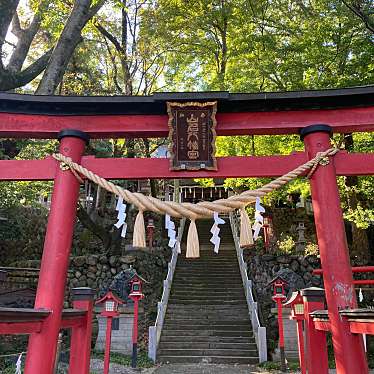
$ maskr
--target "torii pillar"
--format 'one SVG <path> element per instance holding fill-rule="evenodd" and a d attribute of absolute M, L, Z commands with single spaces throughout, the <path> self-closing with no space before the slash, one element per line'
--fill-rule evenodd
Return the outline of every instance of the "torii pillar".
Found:
<path fill-rule="evenodd" d="M 52 199 L 45 240 L 37 291 L 34 309 L 46 309 L 52 312 L 43 323 L 41 331 L 30 335 L 25 367 L 25 374 L 52 374 L 54 366 L 56 353 L 58 336 L 60 328 L 69 260 L 79 192 L 79 183 L 74 175 L 68 170 L 63 170 L 60 163 L 56 162 L 56 171 Z M 83 154 L 86 143 L 89 139 L 88 135 L 80 131 L 74 130 L 64 130 L 59 133 L 60 147 L 60 153 L 79 163 Z"/>
<path fill-rule="evenodd" d="M 317 168 L 310 180 L 315 222 L 326 296 L 334 350 L 337 374 L 368 374 L 368 367 L 361 335 L 351 333 L 348 324 L 339 314 L 340 309 L 357 308 L 357 302 L 354 288 L 348 248 L 346 238 L 334 163 L 334 159 L 330 158 L 328 164 Z M 330 138 L 332 131 L 331 127 L 326 125 L 313 125 L 302 129 L 300 133 L 309 159 L 315 157 L 317 153 L 325 151 L 331 147 Z M 318 360 L 318 357 L 313 357 L 312 360 Z"/>

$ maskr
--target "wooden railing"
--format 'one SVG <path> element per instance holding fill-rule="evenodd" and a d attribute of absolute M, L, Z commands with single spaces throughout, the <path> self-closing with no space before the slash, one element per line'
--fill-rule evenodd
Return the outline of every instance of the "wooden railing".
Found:
<path fill-rule="evenodd" d="M 248 277 L 247 263 L 244 260 L 243 254 L 243 250 L 239 244 L 239 229 L 238 218 L 232 213 L 230 213 L 230 223 L 234 241 L 242 279 L 244 289 L 249 312 L 252 326 L 256 342 L 258 348 L 259 358 L 260 363 L 267 361 L 267 350 L 266 327 L 261 326 L 260 323 L 258 313 L 258 305 L 253 296 L 252 289 L 252 281 Z"/>
<path fill-rule="evenodd" d="M 174 247 L 171 259 L 168 265 L 168 271 L 166 279 L 164 281 L 163 291 L 162 295 L 161 300 L 158 304 L 157 309 L 157 316 L 156 320 L 155 325 L 149 327 L 148 355 L 149 358 L 155 362 L 157 357 L 157 350 L 160 339 L 166 313 L 171 288 L 175 270 L 179 253 L 178 252 L 177 247 Z M 178 243 L 181 243 L 182 238 L 186 219 L 183 218 L 178 229 L 178 238 L 177 236 Z"/>
<path fill-rule="evenodd" d="M 76 288 L 72 290 L 73 296 L 73 305 L 74 309 L 66 309 L 62 310 L 60 329 L 71 329 L 71 340 L 69 370 L 70 374 L 89 374 L 90 353 L 92 330 L 93 306 L 93 291 L 89 288 Z M 12 308 L 0 308 L 0 335 L 17 334 L 32 334 L 42 332 L 44 324 L 53 311 L 44 309 Z"/>

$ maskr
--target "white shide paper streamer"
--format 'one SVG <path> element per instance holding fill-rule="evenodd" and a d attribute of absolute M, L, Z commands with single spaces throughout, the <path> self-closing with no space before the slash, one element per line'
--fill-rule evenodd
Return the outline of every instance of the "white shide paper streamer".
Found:
<path fill-rule="evenodd" d="M 16 364 L 16 369 L 15 374 L 22 374 L 21 365 L 22 367 L 22 354 L 24 353 L 21 353 L 18 357 Z"/>
<path fill-rule="evenodd" d="M 224 224 L 225 222 L 224 220 L 220 218 L 217 212 L 214 212 L 214 223 L 210 231 L 212 234 L 212 236 L 210 240 L 211 243 L 214 244 L 214 252 L 218 254 L 220 243 L 221 240 L 219 236 L 220 228 L 217 226 L 220 224 Z"/>
<path fill-rule="evenodd" d="M 122 225 L 121 238 L 122 237 L 125 238 L 127 230 L 127 223 L 125 222 L 126 218 L 126 205 L 123 201 L 123 198 L 119 196 L 116 207 L 116 211 L 118 211 L 117 219 L 118 219 L 117 223 L 114 226 L 118 229 L 120 229 Z"/>
<path fill-rule="evenodd" d="M 255 222 L 252 228 L 254 232 L 253 235 L 254 240 L 257 240 L 260 231 L 263 225 L 263 221 L 264 219 L 262 215 L 261 214 L 265 212 L 265 208 L 262 206 L 261 205 L 261 201 L 259 197 L 256 197 L 255 212 Z"/>
<path fill-rule="evenodd" d="M 168 246 L 171 248 L 176 248 L 179 254 L 180 253 L 181 253 L 180 243 L 178 241 L 176 237 L 176 233 L 175 226 L 174 222 L 171 220 L 170 215 L 165 214 L 165 227 L 168 232 L 169 241 Z"/>

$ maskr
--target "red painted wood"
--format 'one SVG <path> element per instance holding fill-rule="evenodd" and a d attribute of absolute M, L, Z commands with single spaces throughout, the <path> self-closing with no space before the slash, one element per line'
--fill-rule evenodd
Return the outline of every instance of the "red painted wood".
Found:
<path fill-rule="evenodd" d="M 349 321 L 350 330 L 352 333 L 359 334 L 365 334 L 374 335 L 374 323 L 372 322 L 355 322 L 351 321 L 350 323 Z"/>
<path fill-rule="evenodd" d="M 82 325 L 86 319 L 85 317 L 77 317 L 75 318 L 63 319 L 61 323 L 61 329 L 65 329 L 78 327 Z"/>
<path fill-rule="evenodd" d="M 307 161 L 305 153 L 296 153 L 290 156 L 239 157 L 225 157 L 217 159 L 218 171 L 169 171 L 169 159 L 148 159 L 144 158 L 134 159 L 107 159 L 83 158 L 82 165 L 99 175 L 109 179 L 140 179 L 153 178 L 157 179 L 192 178 L 254 177 L 256 176 L 271 177 L 282 175 L 302 164 Z"/>
<path fill-rule="evenodd" d="M 79 183 L 73 174 L 68 171 L 64 171 L 57 167 L 51 206 L 48 222 L 40 271 L 37 293 L 35 303 L 35 308 L 45 308 L 51 310 L 51 314 L 43 324 L 41 332 L 30 336 L 25 368 L 25 372 L 29 374 L 52 373 L 53 371 L 56 353 L 58 335 L 60 328 L 68 266 L 79 191 Z M 85 147 L 85 142 L 78 138 L 66 137 L 61 140 L 60 152 L 79 163 Z"/>
<path fill-rule="evenodd" d="M 279 347 L 284 349 L 284 335 L 283 322 L 282 303 L 282 299 L 278 298 L 276 298 L 277 310 L 278 327 L 279 335 Z"/>
<path fill-rule="evenodd" d="M 313 204 L 314 215 L 322 268 L 324 272 L 324 285 L 330 320 L 337 372 L 343 374 L 363 374 L 368 373 L 368 368 L 362 338 L 350 333 L 348 322 L 342 320 L 339 314 L 339 309 L 352 309 L 357 308 L 357 302 L 353 284 L 352 273 L 344 228 L 344 224 L 336 178 L 334 161 L 325 166 L 317 168 L 310 181 Z M 306 149 L 310 158 L 314 157 L 318 153 L 331 147 L 329 134 L 325 132 L 307 134 L 304 140 Z"/>
<path fill-rule="evenodd" d="M 131 299 L 134 301 L 134 310 L 133 325 L 132 342 L 133 344 L 137 344 L 138 338 L 138 316 L 139 302 L 139 298 L 135 297 Z"/>
<path fill-rule="evenodd" d="M 374 272 L 374 266 L 360 266 L 358 267 L 352 267 L 351 269 L 353 273 L 361 273 Z M 313 274 L 323 274 L 323 270 L 321 269 L 314 269 L 313 272 Z"/>
<path fill-rule="evenodd" d="M 306 362 L 308 373 L 328 374 L 329 370 L 328 363 L 328 358 L 326 334 L 324 331 L 320 331 L 316 329 L 312 316 L 309 314 L 315 311 L 324 309 L 324 302 L 315 300 L 311 297 L 308 301 L 308 297 L 303 296 L 304 306 L 304 314 L 306 342 Z"/>
<path fill-rule="evenodd" d="M 287 156 L 226 157 L 218 158 L 218 171 L 169 171 L 169 159 L 143 158 L 134 159 L 118 158 L 96 158 L 92 156 L 82 157 L 82 165 L 97 174 L 107 179 L 149 179 L 206 178 L 211 177 L 215 178 L 236 177 L 277 177 L 286 173 L 307 161 L 306 154 L 301 151 Z M 0 180 L 20 180 L 24 181 L 43 180 L 53 180 L 56 172 L 56 162 L 52 157 L 41 160 L 0 160 Z M 335 158 L 337 175 L 374 175 L 374 153 L 368 154 L 348 154 L 341 151 Z"/>
<path fill-rule="evenodd" d="M 75 300 L 73 303 L 74 308 L 86 311 L 86 314 L 84 318 L 80 320 L 80 325 L 73 328 L 71 336 L 70 363 L 69 361 L 69 374 L 89 374 L 91 345 L 93 312 L 93 299 L 87 299 L 83 300 Z"/>
<path fill-rule="evenodd" d="M 299 360 L 301 372 L 301 374 L 306 374 L 306 370 L 305 353 L 304 339 L 303 328 L 303 320 L 297 318 L 296 323 L 297 332 L 298 340 L 298 346 Z"/>
<path fill-rule="evenodd" d="M 41 331 L 42 323 L 43 322 L 19 322 L 15 323 L 1 322 L 0 325 L 0 333 L 1 335 L 12 334 L 26 334 L 37 333 Z"/>
<path fill-rule="evenodd" d="M 59 131 L 68 128 L 72 128 L 86 132 L 93 138 L 149 137 L 166 137 L 168 134 L 167 115 L 118 115 L 96 116 L 58 116 L 32 115 L 8 113 L 0 113 L 0 137 L 30 138 L 56 138 Z M 300 128 L 313 124 L 320 123 L 328 124 L 333 127 L 335 132 L 341 132 L 374 131 L 374 107 L 366 107 L 362 108 L 351 108 L 324 110 L 311 110 L 289 111 L 229 113 L 217 113 L 217 135 L 274 134 L 297 134 Z"/>
<path fill-rule="evenodd" d="M 105 374 L 109 374 L 110 355 L 111 343 L 112 322 L 113 317 L 109 316 L 107 317 L 106 334 L 105 348 L 104 357 L 104 368 L 103 373 Z"/>
<path fill-rule="evenodd" d="M 336 175 L 341 176 L 350 176 L 357 175 L 355 176 L 366 175 L 374 175 L 374 153 L 348 153 L 344 151 L 340 151 L 339 153 L 334 156 L 334 162 L 336 171 Z"/>
<path fill-rule="evenodd" d="M 329 332 L 330 330 L 330 323 L 326 321 L 322 321 L 314 320 L 314 325 L 316 330 Z"/>
<path fill-rule="evenodd" d="M 354 285 L 374 285 L 374 280 L 370 279 L 366 279 L 368 280 L 355 280 L 353 281 Z"/>

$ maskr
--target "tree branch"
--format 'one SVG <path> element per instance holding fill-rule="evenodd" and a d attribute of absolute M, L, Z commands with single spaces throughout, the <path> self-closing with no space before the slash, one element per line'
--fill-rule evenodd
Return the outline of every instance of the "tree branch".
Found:
<path fill-rule="evenodd" d="M 97 23 L 96 22 L 95 26 L 99 32 L 113 44 L 117 51 L 118 52 L 122 54 L 124 53 L 124 50 L 117 38 L 104 28 L 101 24 Z"/>
<path fill-rule="evenodd" d="M 75 0 L 74 6 L 51 56 L 48 65 L 36 92 L 36 94 L 49 95 L 54 93 L 58 85 L 61 81 L 71 58 L 77 46 L 82 39 L 81 32 L 89 20 L 100 8 L 105 2 L 105 0 L 98 1 L 96 5 L 91 7 L 92 0 Z"/>
<path fill-rule="evenodd" d="M 77 216 L 79 220 L 82 224 L 85 227 L 90 231 L 103 242 L 103 243 L 105 250 L 109 249 L 109 248 L 111 244 L 111 236 L 106 229 L 92 220 L 90 216 L 86 211 L 80 204 L 79 207 L 77 211 Z"/>
<path fill-rule="evenodd" d="M 52 50 L 49 50 L 37 60 L 25 69 L 19 72 L 12 72 L 6 69 L 4 71 L 0 71 L 0 91 L 6 91 L 23 86 L 31 81 L 37 77 L 46 67 L 48 63 L 50 57 L 52 53 Z"/>
<path fill-rule="evenodd" d="M 371 20 L 368 14 L 365 13 L 357 3 L 357 5 L 353 3 L 353 4 L 346 0 L 342 0 L 343 4 L 349 9 L 359 18 L 362 20 L 367 30 L 368 30 L 374 34 L 374 21 Z"/>
<path fill-rule="evenodd" d="M 21 29 L 19 18 L 17 12 L 15 14 L 13 18 L 12 27 L 12 32 L 18 37 L 18 41 L 15 50 L 14 50 L 7 66 L 8 71 L 17 72 L 21 70 L 29 52 L 32 42 L 40 27 L 41 21 L 41 16 L 39 10 L 38 10 L 28 28 L 26 29 Z"/>
<path fill-rule="evenodd" d="M 10 25 L 19 3 L 19 0 L 0 0 L 0 51 L 4 42 Z"/>

